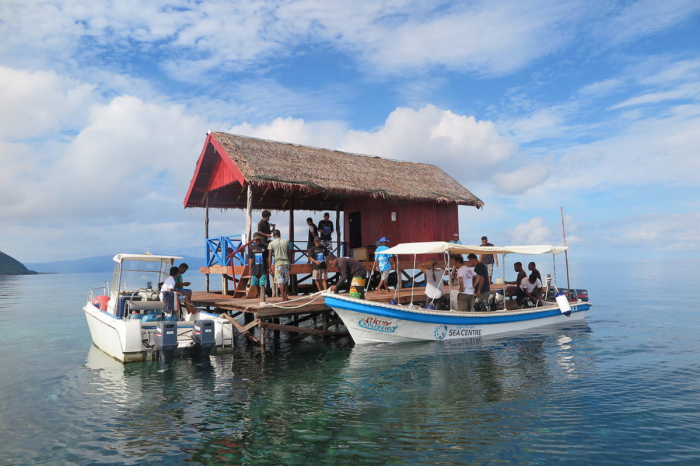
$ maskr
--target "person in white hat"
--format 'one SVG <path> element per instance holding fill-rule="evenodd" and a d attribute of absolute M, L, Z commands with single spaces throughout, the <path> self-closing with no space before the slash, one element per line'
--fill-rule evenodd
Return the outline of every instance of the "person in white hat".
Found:
<path fill-rule="evenodd" d="M 450 242 L 450 243 L 457 244 L 462 244 L 462 243 L 459 239 L 459 235 L 458 233 L 454 233 L 453 238 Z"/>

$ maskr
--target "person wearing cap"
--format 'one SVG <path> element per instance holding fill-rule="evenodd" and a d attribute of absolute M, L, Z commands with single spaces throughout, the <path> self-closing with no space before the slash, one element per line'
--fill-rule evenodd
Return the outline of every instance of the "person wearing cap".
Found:
<path fill-rule="evenodd" d="M 456 244 L 460 244 L 461 246 L 462 242 L 459 239 L 459 235 L 458 233 L 454 233 L 453 235 L 453 239 L 448 243 Z"/>
<path fill-rule="evenodd" d="M 393 254 L 381 254 L 381 252 L 390 248 L 386 245 L 389 241 L 385 236 L 379 239 L 380 246 L 375 251 L 375 257 L 377 258 L 374 269 L 380 271 L 380 282 L 377 289 L 379 291 L 383 290 L 387 292 L 389 291 L 387 282 L 391 271 L 396 268 L 396 260 Z"/>
<path fill-rule="evenodd" d="M 489 283 L 491 284 L 493 283 L 492 278 L 494 263 L 495 261 L 495 266 L 498 266 L 498 256 L 495 254 L 481 254 L 479 260 L 483 264 L 487 267 L 488 273 Z M 488 238 L 485 236 L 481 236 L 481 246 L 493 247 L 494 245 L 488 242 Z"/>

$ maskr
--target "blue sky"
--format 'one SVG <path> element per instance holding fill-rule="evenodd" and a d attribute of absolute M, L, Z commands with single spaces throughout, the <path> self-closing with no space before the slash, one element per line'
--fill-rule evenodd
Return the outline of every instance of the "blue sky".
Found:
<path fill-rule="evenodd" d="M 464 242 L 475 242 L 485 233 L 497 244 L 561 243 L 560 205 L 564 207 L 573 259 L 588 261 L 700 257 L 700 4 L 696 1 L 428 1 L 346 2 L 330 0 L 270 1 L 94 1 L 8 1 L 0 5 L 0 250 L 26 262 L 76 258 L 120 252 L 175 252 L 198 255 L 203 249 L 203 211 L 182 209 L 182 202 L 208 129 L 439 165 L 486 202 L 483 210 L 460 207 L 460 230 Z M 211 236 L 242 232 L 243 213 L 213 212 Z M 279 215 L 278 224 L 284 227 L 287 215 Z"/>

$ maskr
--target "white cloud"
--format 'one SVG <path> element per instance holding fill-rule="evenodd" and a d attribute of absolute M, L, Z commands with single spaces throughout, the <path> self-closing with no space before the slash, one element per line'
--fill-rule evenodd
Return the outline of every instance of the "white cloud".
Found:
<path fill-rule="evenodd" d="M 45 65 L 48 61 L 93 63 L 106 56 L 137 51 L 167 70 L 173 78 L 188 81 L 207 79 L 211 70 L 239 71 L 264 68 L 280 58 L 291 56 L 301 47 L 312 45 L 328 46 L 345 53 L 363 65 L 363 73 L 395 75 L 441 68 L 489 75 L 510 73 L 552 53 L 562 51 L 583 36 L 603 47 L 655 33 L 685 20 L 697 11 L 698 5 L 693 0 L 666 2 L 641 0 L 619 8 L 604 1 L 574 1 L 536 0 L 524 3 L 510 0 L 463 2 L 392 0 L 381 2 L 348 2 L 340 0 L 281 0 L 265 2 L 212 0 L 196 3 L 185 0 L 157 0 L 145 3 L 135 0 L 122 0 L 118 2 L 77 2 L 58 0 L 35 2 L 11 0 L 0 3 L 0 33 L 4 39 L 0 47 L 0 55 L 20 66 Z"/>
<path fill-rule="evenodd" d="M 624 80 L 615 78 L 611 78 L 605 80 L 592 83 L 588 85 L 584 86 L 579 90 L 579 94 L 585 96 L 598 96 L 606 94 L 618 89 L 624 85 Z"/>
<path fill-rule="evenodd" d="M 93 92 L 95 86 L 61 76 L 52 71 L 31 71 L 0 67 L 0 109 L 0 137 L 10 138 L 14 140 L 43 135 L 47 133 L 55 133 L 67 127 L 71 128 L 81 123 L 87 115 L 86 109 L 94 98 Z"/>
<path fill-rule="evenodd" d="M 443 110 L 431 105 L 418 110 L 399 108 L 392 112 L 381 127 L 373 131 L 360 131 L 348 129 L 344 124 L 337 122 L 306 122 L 300 119 L 276 119 L 271 124 L 254 125 L 244 124 L 232 128 L 232 132 L 246 135 L 347 151 L 390 158 L 435 164 L 441 167 L 457 180 L 481 179 L 498 163 L 506 160 L 516 152 L 518 147 L 500 135 L 491 121 L 477 121 L 474 117 L 458 115 L 448 110 Z"/>
<path fill-rule="evenodd" d="M 682 84 L 675 89 L 648 93 L 628 99 L 611 107 L 611 109 L 616 109 L 647 104 L 653 104 L 669 100 L 697 99 L 700 98 L 700 82 Z"/>
<path fill-rule="evenodd" d="M 546 223 L 546 219 L 539 217 L 531 219 L 529 222 L 519 224 L 511 230 L 508 233 L 514 245 L 525 245 L 548 244 L 552 244 L 552 232 Z"/>

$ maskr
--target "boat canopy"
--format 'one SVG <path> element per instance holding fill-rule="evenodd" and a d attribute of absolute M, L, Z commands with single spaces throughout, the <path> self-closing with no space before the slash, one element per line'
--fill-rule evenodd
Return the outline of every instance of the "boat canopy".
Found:
<path fill-rule="evenodd" d="M 418 242 L 414 243 L 402 243 L 383 251 L 382 254 L 408 255 L 441 253 L 466 254 L 472 253 L 477 254 L 497 254 L 501 255 L 514 254 L 534 255 L 547 254 L 560 254 L 569 248 L 564 246 L 542 245 L 512 246 L 497 247 L 495 246 L 479 246 L 463 245 L 445 242 Z"/>
<path fill-rule="evenodd" d="M 114 262 L 121 262 L 125 260 L 141 261 L 154 262 L 160 262 L 166 260 L 181 260 L 183 257 L 175 256 L 168 256 L 145 254 L 118 254 L 113 257 Z"/>

